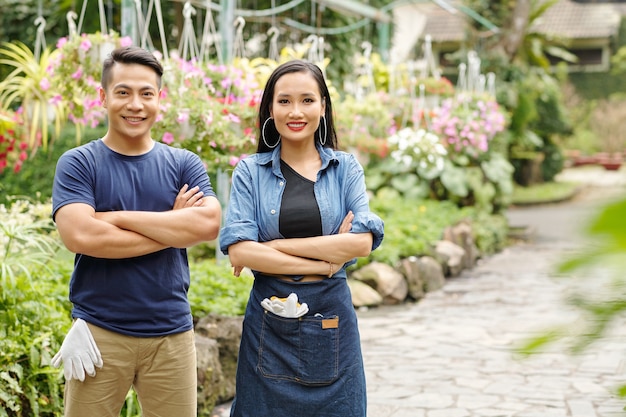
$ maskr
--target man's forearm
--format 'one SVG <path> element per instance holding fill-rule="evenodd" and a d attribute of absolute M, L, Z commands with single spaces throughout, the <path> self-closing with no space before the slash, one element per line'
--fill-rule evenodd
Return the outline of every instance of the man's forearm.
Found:
<path fill-rule="evenodd" d="M 132 231 L 124 230 L 107 223 L 95 236 L 91 237 L 87 234 L 83 234 L 77 235 L 70 239 L 63 239 L 67 247 L 70 251 L 98 258 L 113 259 L 119 259 L 136 257 L 159 251 L 168 247 L 145 236 Z"/>
<path fill-rule="evenodd" d="M 220 219 L 221 215 L 219 208 L 210 206 L 190 207 L 185 209 L 162 212 L 128 211 L 118 211 L 102 213 L 97 213 L 96 217 L 122 229 L 132 231 L 160 243 L 165 246 L 182 248 L 192 246 L 201 242 L 215 239 L 219 230 Z"/>

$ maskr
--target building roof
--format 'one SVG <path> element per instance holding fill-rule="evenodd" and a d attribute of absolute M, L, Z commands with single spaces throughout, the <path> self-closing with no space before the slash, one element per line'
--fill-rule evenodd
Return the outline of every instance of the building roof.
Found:
<path fill-rule="evenodd" d="M 622 11 L 618 8 L 623 5 L 612 3 L 578 3 L 571 0 L 561 0 L 546 11 L 535 23 L 533 29 L 540 33 L 570 39 L 580 39 L 603 38 L 617 35 Z M 420 3 L 401 6 L 394 10 L 395 13 L 417 13 L 427 15 L 426 24 L 421 37 L 427 34 L 431 35 L 432 41 L 436 43 L 451 42 L 460 42 L 464 40 L 467 22 L 471 18 L 458 9 L 454 14 L 433 3 Z M 453 6 L 459 3 L 450 0 L 449 4 Z"/>
<path fill-rule="evenodd" d="M 609 37 L 617 34 L 621 18 L 620 14 L 613 3 L 579 3 L 569 0 L 561 0 L 548 9 L 542 16 L 538 18 L 533 27 L 537 32 L 569 39 L 578 39 L 601 38 Z"/>

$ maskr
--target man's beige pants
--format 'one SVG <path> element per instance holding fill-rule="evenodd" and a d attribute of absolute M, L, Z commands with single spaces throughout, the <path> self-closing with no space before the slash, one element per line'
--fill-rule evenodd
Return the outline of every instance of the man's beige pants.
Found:
<path fill-rule="evenodd" d="M 75 379 L 66 382 L 64 403 L 65 407 L 65 417 L 119 417 L 126 396 L 131 386 L 135 388 L 141 407 L 143 417 L 195 417 L 197 413 L 197 377 L 195 344 L 193 331 L 166 336 L 145 338 L 122 335 L 88 324 L 89 328 L 102 355 L 103 367 L 97 368 L 95 377 L 86 376 L 84 383 Z"/>

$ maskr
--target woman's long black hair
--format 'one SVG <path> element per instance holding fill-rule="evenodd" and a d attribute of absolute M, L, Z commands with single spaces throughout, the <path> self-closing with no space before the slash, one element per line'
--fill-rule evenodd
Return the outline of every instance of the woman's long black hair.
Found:
<path fill-rule="evenodd" d="M 331 148 L 335 150 L 338 148 L 338 144 L 334 122 L 332 104 L 328 88 L 321 69 L 315 64 L 302 60 L 293 60 L 282 64 L 275 69 L 268 79 L 261 100 L 259 108 L 258 126 L 259 130 L 258 140 L 257 153 L 268 152 L 273 150 L 265 144 L 262 138 L 264 124 L 269 117 L 274 95 L 276 82 L 285 74 L 301 72 L 309 72 L 317 82 L 320 92 L 321 97 L 325 102 L 325 113 L 326 129 L 320 124 L 314 136 L 316 141 L 320 140 L 320 133 L 326 136 L 326 143 L 322 146 Z M 279 134 L 272 120 L 265 125 L 265 138 L 268 144 L 272 145 L 280 140 Z"/>

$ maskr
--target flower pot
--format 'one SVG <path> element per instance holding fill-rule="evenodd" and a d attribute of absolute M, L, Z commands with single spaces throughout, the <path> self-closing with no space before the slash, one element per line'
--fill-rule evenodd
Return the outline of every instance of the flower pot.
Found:
<path fill-rule="evenodd" d="M 116 44 L 112 41 L 105 41 L 102 43 L 93 45 L 89 52 L 92 62 L 99 62 L 102 64 L 104 61 L 116 47 Z"/>
<path fill-rule="evenodd" d="M 616 171 L 620 169 L 622 165 L 622 162 L 620 161 L 618 162 L 605 162 L 601 164 L 604 168 L 605 170 L 612 171 Z"/>
<path fill-rule="evenodd" d="M 623 162 L 623 159 L 620 153 L 604 153 L 598 153 L 596 156 L 596 162 L 607 170 L 614 171 L 619 170 Z"/>

